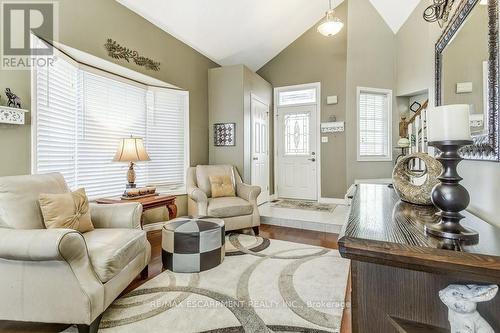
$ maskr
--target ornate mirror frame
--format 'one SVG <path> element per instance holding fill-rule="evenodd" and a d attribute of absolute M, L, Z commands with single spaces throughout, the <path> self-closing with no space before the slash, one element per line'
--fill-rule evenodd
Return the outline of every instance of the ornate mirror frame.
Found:
<path fill-rule="evenodd" d="M 476 160 L 493 161 L 500 162 L 499 145 L 499 57 L 498 53 L 499 49 L 499 0 L 488 0 L 488 14 L 489 18 L 488 27 L 489 32 L 488 37 L 489 59 L 488 64 L 488 128 L 488 134 L 480 135 L 473 137 L 474 144 L 463 148 L 460 153 L 465 159 Z M 474 7 L 479 4 L 480 0 L 462 0 L 459 5 L 454 15 L 435 46 L 435 104 L 438 106 L 442 105 L 442 55 L 445 49 L 465 22 L 468 16 Z"/>

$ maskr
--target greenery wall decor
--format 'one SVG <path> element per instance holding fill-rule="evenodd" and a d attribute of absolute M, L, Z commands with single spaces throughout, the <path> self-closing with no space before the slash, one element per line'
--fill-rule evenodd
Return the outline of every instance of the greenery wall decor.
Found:
<path fill-rule="evenodd" d="M 143 66 L 150 70 L 156 71 L 160 71 L 160 63 L 148 58 L 139 55 L 138 51 L 132 50 L 123 46 L 122 46 L 112 39 L 108 38 L 104 46 L 108 52 L 109 56 L 115 59 L 123 59 L 130 63 L 131 58 L 134 62 L 134 63 L 140 66 Z"/>

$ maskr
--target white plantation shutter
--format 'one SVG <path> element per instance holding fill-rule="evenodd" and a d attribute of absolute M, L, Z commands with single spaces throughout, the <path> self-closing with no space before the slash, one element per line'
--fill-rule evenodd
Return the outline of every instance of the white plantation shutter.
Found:
<path fill-rule="evenodd" d="M 185 175 L 187 162 L 188 134 L 186 130 L 188 109 L 188 96 L 187 92 L 164 89 L 151 89 L 148 95 L 147 141 L 146 144 L 148 153 L 151 159 L 147 166 L 147 181 L 149 185 L 154 185 L 164 190 L 175 190 L 184 189 L 185 185 Z"/>
<path fill-rule="evenodd" d="M 359 142 L 358 153 L 360 160 L 387 160 L 391 158 L 391 144 L 390 121 L 390 116 L 392 99 L 390 93 L 381 91 L 375 89 L 371 90 L 358 89 L 358 138 Z"/>
<path fill-rule="evenodd" d="M 61 172 L 72 190 L 83 186 L 90 198 L 121 195 L 125 188 L 128 163 L 112 162 L 120 139 L 131 136 L 144 138 L 147 150 L 151 158 L 150 162 L 139 162 L 135 167 L 137 177 L 136 182 L 138 186 L 157 185 L 160 191 L 172 190 L 178 193 L 185 191 L 185 174 L 188 163 L 188 151 L 189 147 L 188 134 L 188 92 L 168 89 L 150 88 L 105 74 L 101 75 L 81 69 L 74 63 L 60 56 L 52 67 L 34 68 L 36 111 L 33 116 L 35 125 L 33 173 Z"/>
<path fill-rule="evenodd" d="M 34 173 L 45 173 L 58 172 L 62 173 L 69 187 L 73 189 L 76 185 L 76 163 L 75 159 L 76 133 L 76 126 L 78 102 L 77 80 L 78 70 L 66 61 L 59 57 L 52 66 L 35 67 L 35 86 L 37 117 L 34 123 L 34 140 L 37 144 L 34 148 Z"/>
<path fill-rule="evenodd" d="M 77 160 L 77 171 L 78 187 L 85 187 L 88 197 L 102 197 L 123 193 L 126 181 L 127 163 L 112 161 L 117 149 L 120 139 L 131 136 L 146 138 L 146 89 L 81 70 L 80 75 L 82 93 L 81 110 L 78 121 Z M 137 178 L 135 182 L 139 185 L 144 186 L 146 181 L 146 162 L 139 162 L 135 167 Z"/>

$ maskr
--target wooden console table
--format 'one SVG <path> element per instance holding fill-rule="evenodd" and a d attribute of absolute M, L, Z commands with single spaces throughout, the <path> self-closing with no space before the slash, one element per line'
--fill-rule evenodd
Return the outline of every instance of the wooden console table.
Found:
<path fill-rule="evenodd" d="M 343 257 L 351 259 L 352 297 L 352 322 L 353 332 L 395 332 L 449 332 L 448 309 L 440 300 L 438 292 L 451 284 L 500 284 L 500 229 L 493 226 L 467 212 L 463 224 L 478 231 L 480 235 L 479 243 L 474 245 L 465 245 L 455 241 L 447 241 L 425 235 L 424 224 L 436 222 L 436 209 L 432 206 L 417 206 L 402 202 L 393 189 L 385 185 L 359 184 L 353 199 L 348 220 L 339 237 L 339 251 Z M 492 300 L 484 303 L 478 303 L 478 311 L 496 331 L 500 332 L 500 294 Z"/>
<path fill-rule="evenodd" d="M 153 209 L 163 207 L 167 207 L 169 214 L 169 219 L 171 220 L 177 217 L 177 207 L 175 202 L 177 197 L 169 195 L 159 195 L 157 196 L 127 200 L 123 200 L 119 197 L 115 198 L 102 198 L 95 201 L 99 204 L 112 204 L 132 202 L 136 202 L 140 203 L 143 207 L 143 212 Z M 141 219 L 141 228 L 143 224 L 143 216 Z"/>

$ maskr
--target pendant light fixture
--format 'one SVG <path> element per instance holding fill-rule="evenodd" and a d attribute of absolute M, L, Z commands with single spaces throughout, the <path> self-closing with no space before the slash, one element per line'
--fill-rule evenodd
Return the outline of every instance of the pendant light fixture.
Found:
<path fill-rule="evenodd" d="M 317 29 L 318 32 L 325 36 L 330 37 L 335 35 L 341 31 L 344 25 L 339 18 L 335 16 L 335 12 L 332 7 L 332 0 L 329 0 L 329 9 L 326 13 L 326 17 L 320 24 Z"/>

